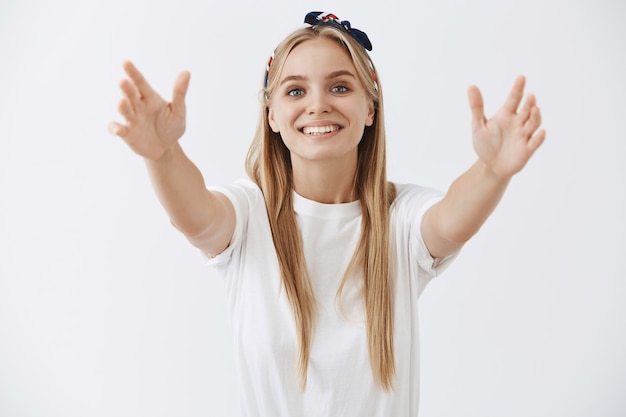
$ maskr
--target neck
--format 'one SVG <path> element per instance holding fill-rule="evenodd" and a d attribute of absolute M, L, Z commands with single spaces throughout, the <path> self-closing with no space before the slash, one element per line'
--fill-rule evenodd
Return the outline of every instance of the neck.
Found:
<path fill-rule="evenodd" d="M 356 173 L 356 158 L 350 163 L 346 163 L 345 159 L 338 162 L 328 161 L 303 161 L 292 158 L 292 166 L 295 192 L 308 199 L 322 203 L 332 204 L 345 203 L 355 201 L 356 197 L 354 187 L 354 181 Z"/>

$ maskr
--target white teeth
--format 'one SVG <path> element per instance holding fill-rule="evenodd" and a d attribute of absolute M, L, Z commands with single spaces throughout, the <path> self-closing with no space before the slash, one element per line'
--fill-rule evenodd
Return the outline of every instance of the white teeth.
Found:
<path fill-rule="evenodd" d="M 335 125 L 332 125 L 328 126 L 303 127 L 303 133 L 313 135 L 320 135 L 328 133 L 335 131 L 339 129 L 339 127 Z"/>

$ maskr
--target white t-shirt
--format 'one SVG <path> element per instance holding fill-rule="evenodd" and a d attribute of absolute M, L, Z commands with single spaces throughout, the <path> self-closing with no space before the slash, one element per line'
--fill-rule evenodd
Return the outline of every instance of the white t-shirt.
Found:
<path fill-rule="evenodd" d="M 390 243 L 392 247 L 392 269 L 396 274 L 394 297 L 394 337 L 396 368 L 393 391 L 386 393 L 374 379 L 369 358 L 360 278 L 352 279 L 344 288 L 340 303 L 336 299 L 337 290 L 357 245 L 361 230 L 361 210 L 359 201 L 343 204 L 321 204 L 294 194 L 294 207 L 303 242 L 305 255 L 318 304 L 318 316 L 309 359 L 306 390 L 301 391 L 297 371 L 298 345 L 292 310 L 283 287 L 263 196 L 257 185 L 248 180 L 241 180 L 233 185 L 212 189 L 223 193 L 232 201 L 236 214 L 236 228 L 229 247 L 219 255 L 206 261 L 218 270 L 224 279 L 234 341 L 236 368 L 238 373 L 243 416 L 283 417 L 352 416 L 417 416 L 419 397 L 419 353 L 417 300 L 425 285 L 448 265 L 453 256 L 439 260 L 432 259 L 425 247 L 420 232 L 421 219 L 426 209 L 443 197 L 440 192 L 413 185 L 397 185 L 398 195 L 391 208 Z"/>

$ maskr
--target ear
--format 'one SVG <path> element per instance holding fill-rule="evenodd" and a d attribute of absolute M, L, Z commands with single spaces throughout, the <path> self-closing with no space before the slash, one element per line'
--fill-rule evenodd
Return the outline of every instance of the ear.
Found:
<path fill-rule="evenodd" d="M 373 100 L 369 100 L 368 105 L 368 111 L 365 125 L 368 126 L 372 126 L 375 117 L 376 111 L 375 106 Z"/>
<path fill-rule="evenodd" d="M 270 105 L 269 107 L 268 105 L 268 121 L 271 128 L 274 133 L 280 133 L 280 130 L 276 121 L 275 118 L 273 110 Z"/>

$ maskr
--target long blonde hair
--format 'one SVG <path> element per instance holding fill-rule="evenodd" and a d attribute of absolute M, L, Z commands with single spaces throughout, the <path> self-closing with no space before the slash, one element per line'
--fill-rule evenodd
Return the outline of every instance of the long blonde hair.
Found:
<path fill-rule="evenodd" d="M 293 181 L 290 153 L 278 134 L 271 130 L 268 120 L 268 106 L 283 66 L 291 50 L 304 41 L 322 37 L 333 40 L 342 46 L 354 63 L 358 78 L 375 105 L 376 111 L 373 124 L 365 129 L 358 147 L 357 170 L 354 183 L 354 193 L 360 202 L 362 210 L 362 229 L 359 243 L 338 290 L 339 297 L 348 277 L 360 268 L 363 275 L 364 306 L 366 314 L 369 355 L 374 377 L 385 390 L 390 390 L 395 372 L 393 329 L 392 281 L 389 270 L 389 208 L 395 197 L 395 187 L 386 180 L 386 162 L 385 135 L 381 87 L 375 68 L 365 50 L 348 33 L 330 26 L 314 26 L 297 30 L 287 37 L 276 49 L 262 96 L 261 110 L 256 132 L 246 158 L 246 169 L 249 176 L 258 184 L 264 195 L 274 242 L 285 290 L 292 308 L 299 337 L 299 375 L 302 389 L 306 386 L 306 379 L 311 342 L 316 320 L 316 300 L 304 257 L 302 241 L 298 230 L 292 201 Z"/>

